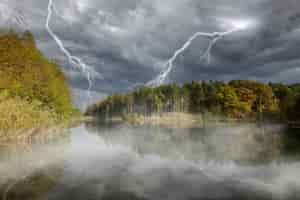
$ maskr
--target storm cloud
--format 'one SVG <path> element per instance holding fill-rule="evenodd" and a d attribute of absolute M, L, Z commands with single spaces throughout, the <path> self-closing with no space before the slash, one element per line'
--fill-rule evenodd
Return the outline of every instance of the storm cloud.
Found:
<path fill-rule="evenodd" d="M 209 66 L 199 60 L 209 41 L 204 38 L 198 38 L 182 56 L 177 59 L 173 70 L 170 74 L 168 81 L 180 83 L 201 79 L 208 80 L 253 79 L 263 81 L 274 81 L 291 83 L 299 81 L 300 71 L 300 61 L 298 53 L 300 49 L 300 5 L 298 0 L 254 0 L 250 1 L 240 0 L 123 0 L 53 0 L 60 16 L 54 15 L 51 24 L 52 29 L 64 42 L 66 46 L 74 55 L 79 56 L 97 72 L 104 76 L 104 80 L 98 79 L 96 75 L 93 91 L 105 93 L 128 90 L 137 84 L 143 84 L 155 78 L 163 68 L 165 63 L 172 55 L 176 49 L 180 48 L 189 37 L 198 31 L 208 32 L 221 31 L 226 31 L 231 28 L 226 22 L 237 20 L 248 20 L 253 22 L 253 26 L 228 36 L 218 42 L 212 51 L 212 61 Z M 37 39 L 38 46 L 48 57 L 59 61 L 69 77 L 74 88 L 86 89 L 88 84 L 83 75 L 73 70 L 69 65 L 66 59 L 44 28 L 46 18 L 47 0 L 0 0 L 0 9 L 1 15 L 0 26 L 6 28 L 18 26 L 23 26 L 33 32 Z M 24 17 L 26 25 L 16 25 L 11 18 L 16 12 Z"/>

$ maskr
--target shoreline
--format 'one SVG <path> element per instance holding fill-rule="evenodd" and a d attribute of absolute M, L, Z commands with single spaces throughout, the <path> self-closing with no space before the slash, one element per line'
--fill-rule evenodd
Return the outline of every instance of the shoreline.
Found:
<path fill-rule="evenodd" d="M 154 114 L 148 116 L 136 114 L 137 113 L 129 114 L 125 116 L 117 116 L 105 119 L 101 118 L 93 117 L 88 117 L 89 121 L 85 122 L 108 123 L 127 123 L 131 125 L 144 126 L 142 125 L 159 126 L 169 128 L 202 128 L 214 126 L 227 126 L 228 124 L 232 125 L 251 124 L 255 124 L 259 125 L 262 124 L 275 124 L 280 125 L 286 127 L 290 127 L 286 121 L 270 120 L 261 121 L 254 119 L 238 119 L 222 117 L 211 116 L 207 116 L 200 113 L 194 114 L 195 113 L 172 112 L 168 112 L 164 113 L 160 113 Z"/>

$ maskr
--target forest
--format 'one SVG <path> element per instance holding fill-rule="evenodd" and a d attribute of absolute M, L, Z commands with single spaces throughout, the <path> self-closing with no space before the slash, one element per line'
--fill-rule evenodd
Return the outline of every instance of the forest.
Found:
<path fill-rule="evenodd" d="M 63 119 L 69 119 L 76 111 L 73 105 L 71 95 L 67 81 L 59 66 L 54 62 L 48 60 L 37 48 L 34 37 L 30 32 L 18 33 L 11 31 L 2 31 L 0 34 L 0 137 L 16 130 L 22 129 L 24 130 L 39 126 L 54 124 Z"/>
<path fill-rule="evenodd" d="M 220 116 L 233 119 L 244 120 L 257 120 L 261 118 L 270 120 L 283 121 L 291 120 L 296 121 L 300 120 L 300 84 L 286 85 L 279 83 L 273 83 L 265 84 L 254 81 L 246 80 L 234 80 L 229 82 L 215 81 L 195 81 L 182 85 L 173 84 L 160 86 L 155 88 L 145 87 L 140 88 L 135 91 L 125 94 L 115 94 L 98 103 L 91 106 L 86 110 L 86 115 L 95 116 L 101 119 L 108 117 L 124 116 L 135 113 L 135 114 L 147 116 L 154 114 L 166 112 L 205 113 L 210 113 L 216 116 Z"/>

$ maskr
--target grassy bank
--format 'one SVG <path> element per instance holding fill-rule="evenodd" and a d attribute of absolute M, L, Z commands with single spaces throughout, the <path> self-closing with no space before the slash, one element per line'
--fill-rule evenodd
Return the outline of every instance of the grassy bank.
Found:
<path fill-rule="evenodd" d="M 136 114 L 127 115 L 124 119 L 124 121 L 131 123 L 129 124 L 140 125 L 145 125 L 158 126 L 170 128 L 199 128 L 203 127 L 203 120 L 201 115 L 195 114 L 186 113 L 170 112 L 171 113 L 166 113 L 156 114 L 149 116 L 140 115 Z"/>

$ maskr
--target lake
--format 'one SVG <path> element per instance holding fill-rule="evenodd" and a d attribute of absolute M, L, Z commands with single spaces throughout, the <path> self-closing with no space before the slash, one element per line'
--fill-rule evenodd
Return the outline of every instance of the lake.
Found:
<path fill-rule="evenodd" d="M 38 143 L 31 147 L 20 150 L 16 147 L 7 149 L 2 148 L 0 156 L 0 180 L 2 199 L 47 199 L 51 200 L 70 199 L 87 199 L 91 200 L 102 199 L 143 199 L 164 200 L 169 199 L 196 200 L 267 199 L 300 199 L 300 135 L 299 130 L 288 130 L 279 125 L 268 124 L 261 126 L 253 124 L 224 125 L 218 126 L 213 125 L 203 128 L 188 129 L 168 128 L 153 126 L 135 126 L 124 124 L 102 124 L 94 122 L 89 122 L 68 130 L 60 140 L 56 138 L 45 143 Z"/>

